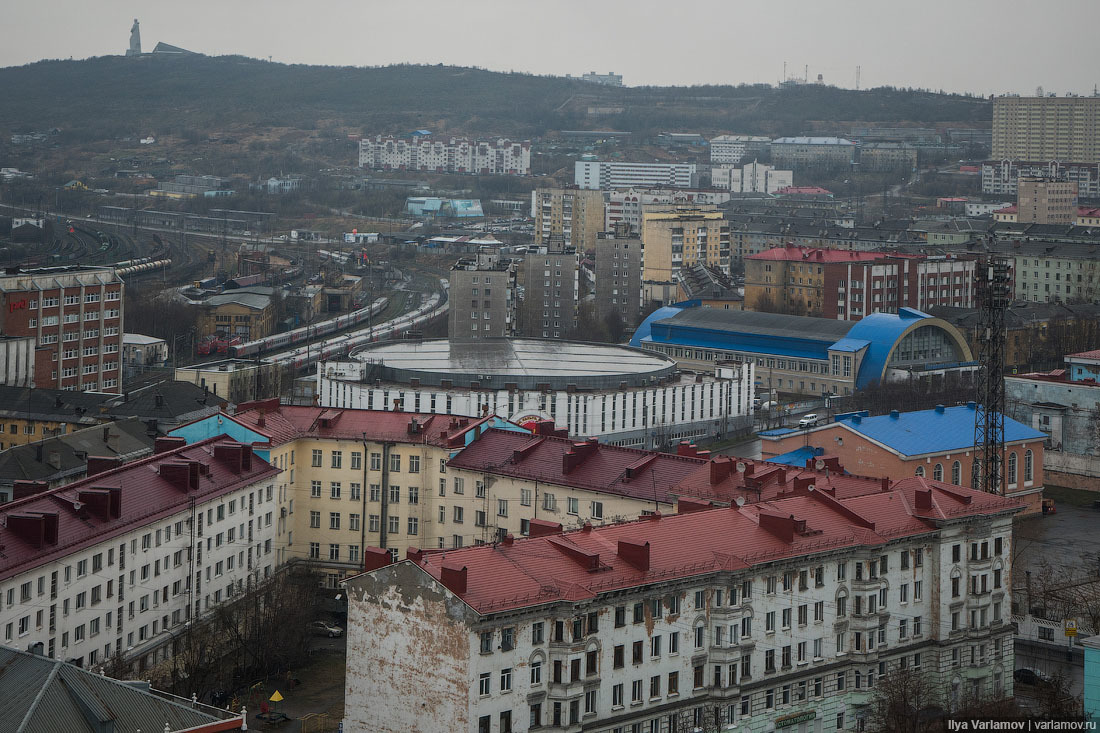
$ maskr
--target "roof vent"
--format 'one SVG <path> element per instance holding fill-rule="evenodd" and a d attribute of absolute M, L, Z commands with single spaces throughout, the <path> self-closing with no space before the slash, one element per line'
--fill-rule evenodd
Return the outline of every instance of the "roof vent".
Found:
<path fill-rule="evenodd" d="M 943 414 L 945 411 L 945 407 L 942 403 L 935 406 L 935 412 L 938 414 Z M 968 406 L 971 406 L 975 403 L 968 403 Z"/>
<path fill-rule="evenodd" d="M 891 410 L 889 414 L 891 419 L 895 419 L 896 420 L 900 418 L 900 412 L 897 410 Z"/>

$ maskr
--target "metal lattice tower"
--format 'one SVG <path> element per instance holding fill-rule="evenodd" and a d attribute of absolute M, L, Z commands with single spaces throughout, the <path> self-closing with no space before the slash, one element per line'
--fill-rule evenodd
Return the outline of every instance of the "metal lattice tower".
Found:
<path fill-rule="evenodd" d="M 1006 260 L 991 255 L 980 263 L 975 277 L 976 295 L 980 303 L 978 330 L 979 364 L 976 382 L 976 399 L 972 488 L 1003 495 L 1004 485 L 1005 396 L 1004 379 L 1005 347 L 1005 313 L 1010 301 L 1011 289 L 1010 266 Z"/>

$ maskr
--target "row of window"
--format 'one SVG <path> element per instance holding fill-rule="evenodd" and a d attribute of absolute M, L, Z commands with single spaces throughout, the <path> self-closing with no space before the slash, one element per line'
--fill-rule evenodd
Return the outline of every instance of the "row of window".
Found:
<path fill-rule="evenodd" d="M 332 450 L 330 454 L 329 468 L 341 469 L 343 465 L 343 450 Z M 420 473 L 421 467 L 421 457 L 417 455 L 408 455 L 407 469 L 408 473 Z M 363 453 L 359 451 L 350 451 L 350 470 L 362 470 Z M 389 457 L 389 472 L 402 472 L 402 455 L 391 453 Z M 370 461 L 369 471 L 382 471 L 382 453 L 372 452 L 369 457 Z M 323 467 L 323 449 L 312 449 L 311 462 L 311 467 Z M 292 450 L 290 464 L 295 463 Z M 444 460 L 441 459 L 441 467 Z"/>

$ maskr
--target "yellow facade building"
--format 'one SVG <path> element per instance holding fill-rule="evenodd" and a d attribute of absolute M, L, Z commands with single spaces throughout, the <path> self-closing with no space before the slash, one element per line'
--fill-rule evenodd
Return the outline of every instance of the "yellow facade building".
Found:
<path fill-rule="evenodd" d="M 1100 163 L 1100 97 L 1030 97 L 1006 96 L 993 99 L 992 158 L 996 160 L 1011 160 L 1035 162 L 1053 161 L 1083 163 Z"/>
<path fill-rule="evenodd" d="M 661 300 L 661 296 L 653 297 L 653 290 L 673 284 L 675 273 L 699 263 L 717 267 L 728 274 L 730 261 L 730 236 L 729 225 L 722 212 L 697 208 L 677 208 L 643 212 L 641 238 L 644 251 L 643 287 L 647 292 L 645 300 Z"/>

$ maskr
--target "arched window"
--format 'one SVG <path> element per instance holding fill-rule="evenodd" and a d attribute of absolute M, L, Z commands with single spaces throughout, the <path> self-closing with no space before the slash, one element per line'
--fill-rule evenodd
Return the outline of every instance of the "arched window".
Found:
<path fill-rule="evenodd" d="M 934 465 L 933 476 L 934 480 L 939 481 L 943 481 L 943 467 L 941 463 L 938 463 Z"/>
<path fill-rule="evenodd" d="M 915 475 L 918 477 L 924 477 L 925 473 L 924 467 L 922 465 L 918 465 L 915 470 Z"/>
<path fill-rule="evenodd" d="M 1018 468 L 1017 452 L 1013 452 L 1009 454 L 1007 462 L 1007 483 L 1014 486 L 1017 482 Z"/>
<path fill-rule="evenodd" d="M 1025 452 L 1024 459 L 1024 481 L 1029 482 L 1033 481 L 1033 453 L 1030 449 Z"/>
<path fill-rule="evenodd" d="M 961 465 L 960 461 L 956 460 L 953 464 L 952 469 L 952 483 L 956 485 L 961 485 Z"/>

